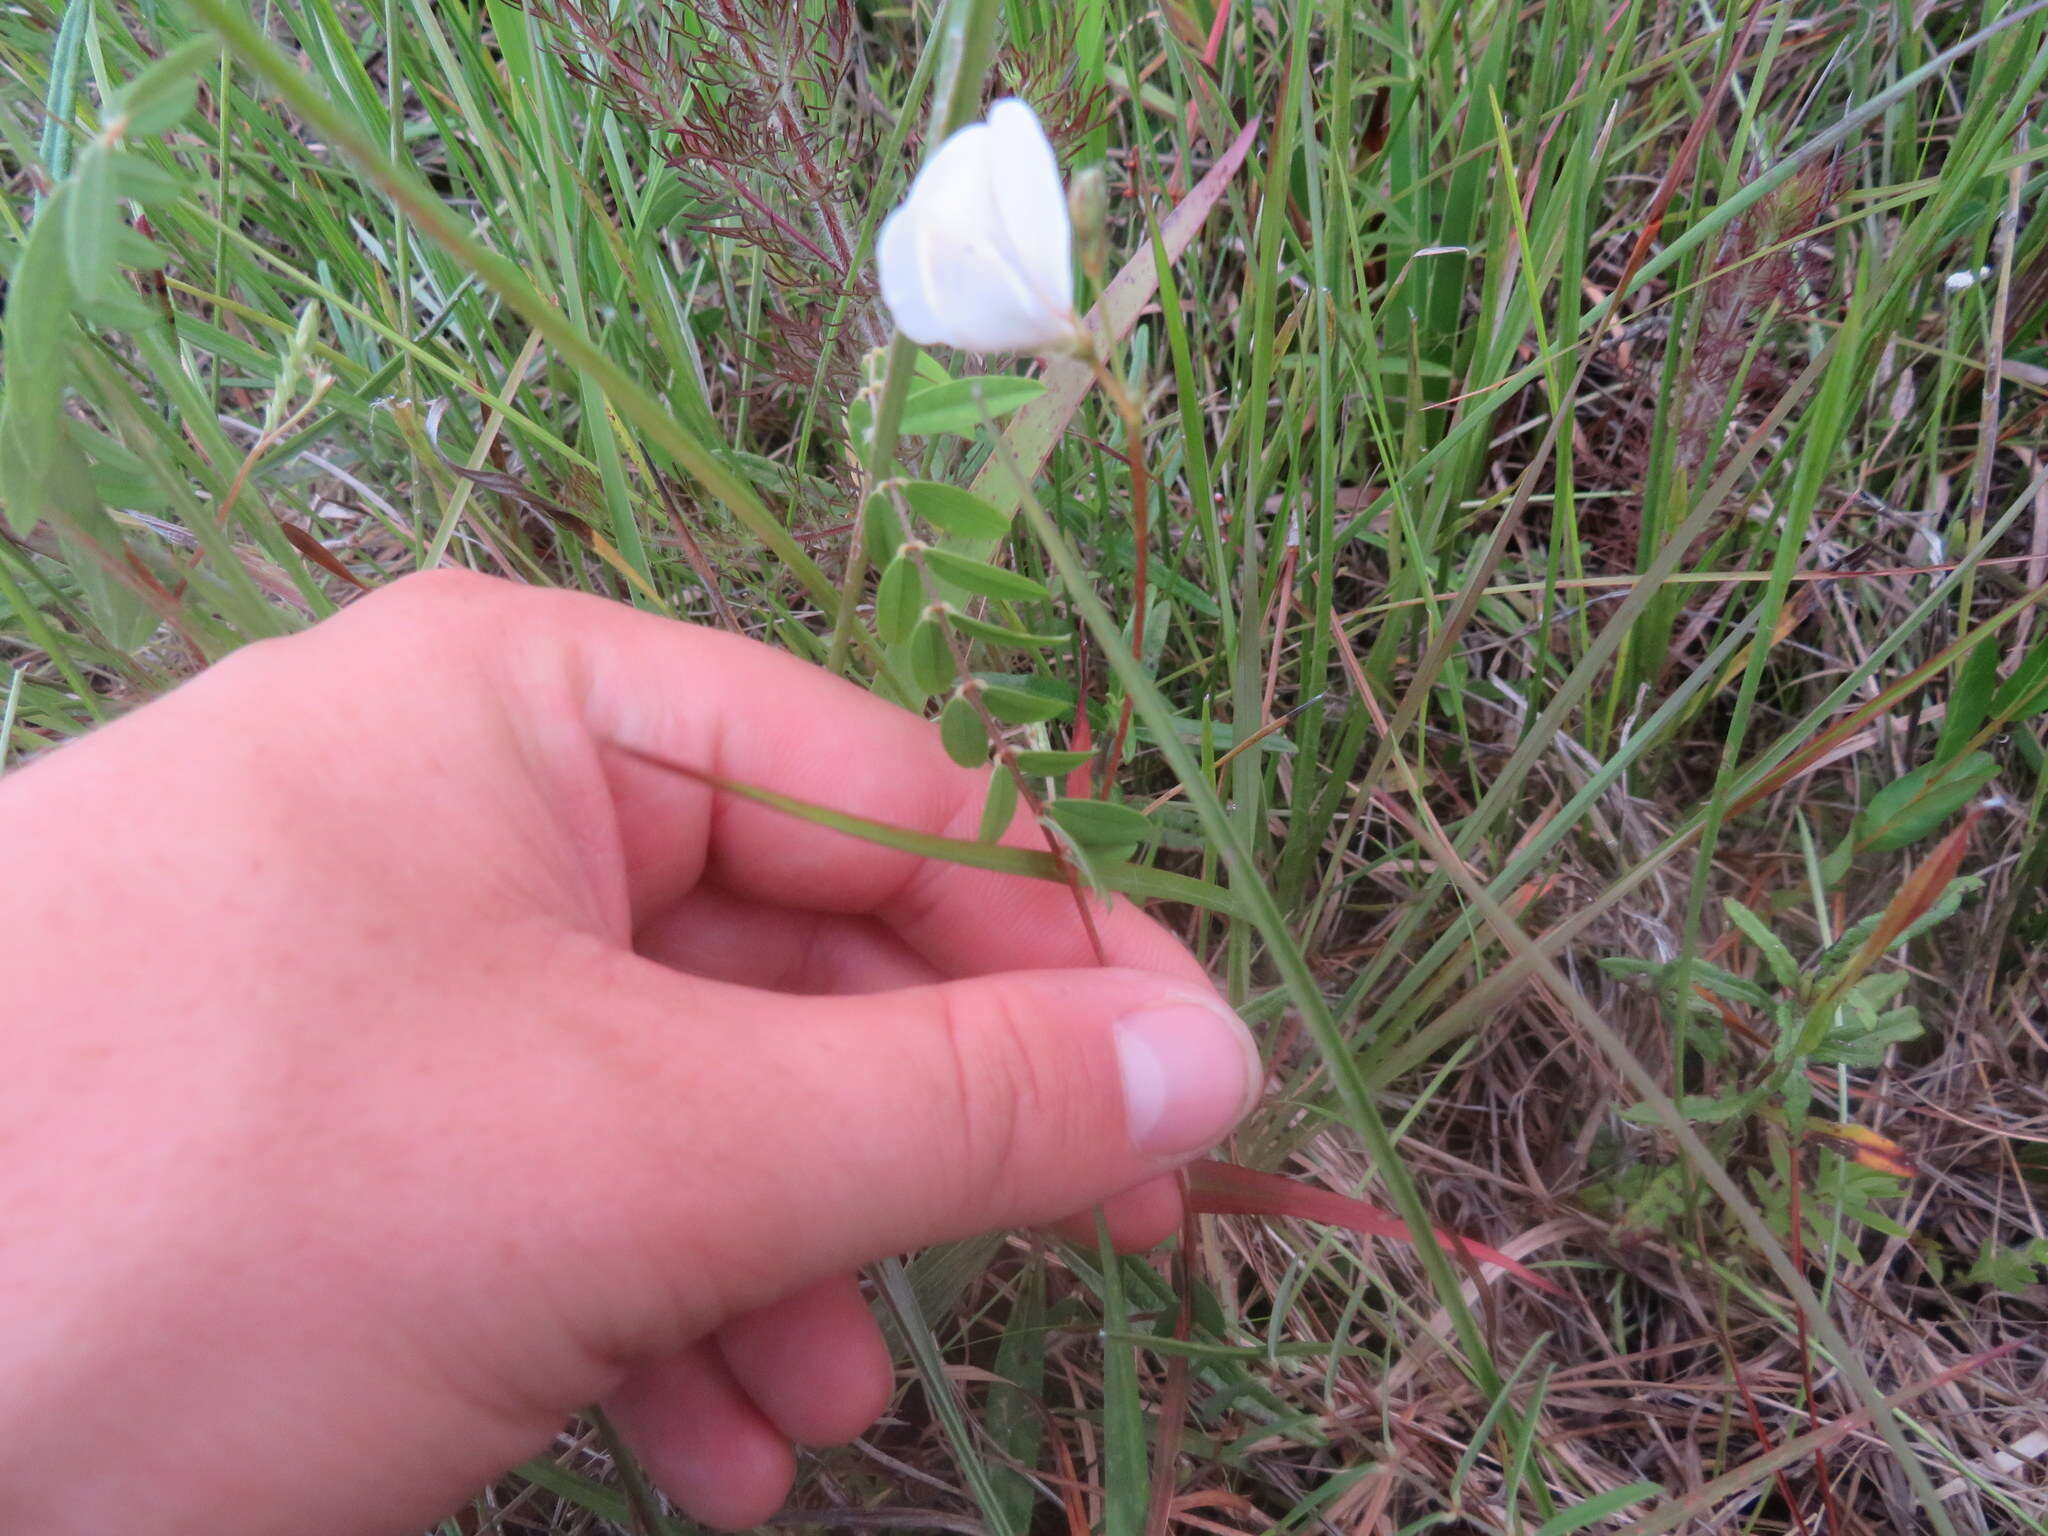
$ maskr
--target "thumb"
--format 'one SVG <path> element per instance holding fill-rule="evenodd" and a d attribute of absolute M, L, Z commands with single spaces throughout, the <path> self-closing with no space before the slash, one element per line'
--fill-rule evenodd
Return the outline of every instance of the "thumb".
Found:
<path fill-rule="evenodd" d="M 616 1029 L 623 993 L 669 1044 L 656 1071 L 636 1075 L 656 1096 L 673 1150 L 651 1196 L 663 1208 L 649 1219 L 676 1232 L 691 1262 L 725 1271 L 701 1276 L 717 1295 L 751 1302 L 885 1255 L 994 1228 L 1051 1222 L 1186 1161 L 1218 1143 L 1256 1101 L 1263 1075 L 1253 1037 L 1220 998 L 1198 983 L 1130 969 L 1016 972 L 856 997 L 798 998 L 687 978 L 632 957 L 621 957 L 634 983 L 608 991 L 606 1021 Z"/>

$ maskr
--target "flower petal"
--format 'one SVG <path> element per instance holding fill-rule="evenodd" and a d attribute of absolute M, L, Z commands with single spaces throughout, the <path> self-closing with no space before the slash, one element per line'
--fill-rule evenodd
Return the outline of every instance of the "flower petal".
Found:
<path fill-rule="evenodd" d="M 919 173 L 902 208 L 892 215 L 886 252 L 879 250 L 886 301 L 903 332 L 923 344 L 947 344 L 971 351 L 1035 351 L 1054 343 L 1069 330 L 1064 311 L 1045 303 L 1026 279 L 1002 230 L 993 190 L 1000 173 L 990 156 L 994 141 L 989 125 L 977 123 L 951 135 Z"/>
<path fill-rule="evenodd" d="M 1070 327 L 1064 316 L 1045 308 L 1028 290 L 1006 255 L 983 229 L 968 230 L 929 223 L 920 226 L 920 257 L 927 291 L 946 343 L 971 352 L 1011 351 L 1036 352 L 1051 347 L 1068 334 Z"/>
<path fill-rule="evenodd" d="M 884 219 L 877 240 L 877 262 L 881 297 L 894 322 L 903 334 L 922 345 L 943 344 L 943 323 L 927 299 L 918 244 L 919 211 L 913 203 L 907 201 Z"/>
<path fill-rule="evenodd" d="M 987 123 L 974 123 L 950 136 L 920 175 L 912 196 L 919 209 L 918 247 L 927 304 L 940 316 L 948 343 L 972 351 L 1029 349 L 1046 328 L 1041 309 L 999 239 L 999 216 L 992 192 L 998 169 L 992 159 L 994 140 Z"/>
<path fill-rule="evenodd" d="M 1020 99 L 1006 98 L 992 105 L 987 120 L 990 137 L 991 186 L 1003 236 L 1009 245 L 1018 271 L 1035 296 L 1049 309 L 1064 317 L 1073 309 L 1072 240 L 1071 220 L 1055 154 L 1035 112 Z"/>

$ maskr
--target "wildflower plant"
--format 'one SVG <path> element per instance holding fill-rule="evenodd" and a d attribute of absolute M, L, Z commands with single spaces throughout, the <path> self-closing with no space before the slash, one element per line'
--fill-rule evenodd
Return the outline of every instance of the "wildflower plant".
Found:
<path fill-rule="evenodd" d="M 1030 104 L 1010 96 L 941 138 L 878 233 L 880 295 L 897 330 L 891 346 L 872 355 L 872 383 L 849 412 L 849 430 L 866 473 L 859 548 L 878 568 L 874 620 L 914 698 L 940 698 L 940 730 L 948 751 L 966 767 L 997 760 L 982 835 L 1000 836 L 1020 802 L 1043 828 L 1048 850 L 1075 892 L 1077 912 L 1093 938 L 1093 919 L 1081 883 L 1095 884 L 1094 861 L 1127 859 L 1152 831 L 1141 812 L 1090 794 L 1088 699 L 1046 690 L 1041 674 L 978 673 L 971 662 L 976 647 L 1044 655 L 1069 650 L 1075 637 L 1029 617 L 1052 603 L 1052 589 L 1034 577 L 962 550 L 963 545 L 994 550 L 1009 530 L 1005 514 L 973 491 L 907 476 L 892 459 L 903 435 L 955 434 L 970 439 L 1043 393 L 1039 381 L 1011 375 L 950 376 L 917 349 L 934 345 L 973 355 L 1015 353 L 1087 359 L 1123 414 L 1139 559 L 1147 541 L 1141 423 L 1131 396 L 1097 355 L 1096 342 L 1075 309 L 1073 224 L 1054 149 Z M 843 633 L 863 561 L 850 561 L 841 617 Z M 1071 715 L 1065 750 L 1051 747 L 1045 727 Z M 1087 247 L 1100 252 L 1099 207 Z M 906 362 L 918 381 L 903 391 Z M 1071 787 L 1068 794 L 1047 793 L 1055 781 Z"/>

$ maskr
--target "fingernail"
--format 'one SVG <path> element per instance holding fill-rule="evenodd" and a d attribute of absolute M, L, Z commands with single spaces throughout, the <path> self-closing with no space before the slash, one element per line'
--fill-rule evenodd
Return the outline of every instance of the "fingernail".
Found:
<path fill-rule="evenodd" d="M 1177 1001 L 1150 1008 L 1117 1021 L 1115 1037 L 1126 1101 L 1127 1129 L 1136 1149 L 1151 1156 L 1174 1157 L 1205 1150 L 1220 1141 L 1254 1104 L 1263 1088 L 1263 1072 L 1254 1039 L 1241 1021 L 1219 1005 Z"/>

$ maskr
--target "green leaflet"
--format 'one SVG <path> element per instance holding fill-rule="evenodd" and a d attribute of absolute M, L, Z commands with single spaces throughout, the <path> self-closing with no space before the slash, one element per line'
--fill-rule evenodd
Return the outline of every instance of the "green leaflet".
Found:
<path fill-rule="evenodd" d="M 995 599 L 1007 601 L 1048 601 L 1051 593 L 1041 584 L 1026 575 L 936 548 L 925 550 L 924 557 L 934 574 L 970 592 Z"/>
<path fill-rule="evenodd" d="M 984 498 L 968 490 L 939 482 L 914 480 L 901 485 L 900 492 L 916 515 L 944 534 L 955 537 L 993 541 L 1001 539 L 1008 527 L 1005 517 Z"/>
<path fill-rule="evenodd" d="M 985 420 L 1000 419 L 1044 395 L 1046 385 L 1034 379 L 994 375 L 968 378 L 914 390 L 905 405 L 899 431 L 906 436 L 955 435 L 973 437 Z"/>
<path fill-rule="evenodd" d="M 979 716 L 965 698 L 956 695 L 945 706 L 939 721 L 942 742 L 950 757 L 962 767 L 979 767 L 988 760 L 988 738 Z"/>

